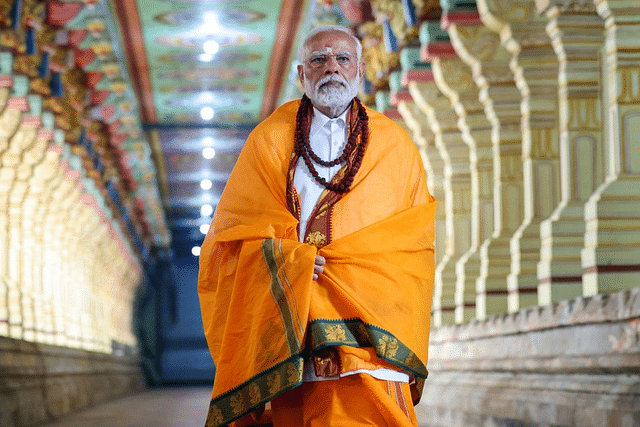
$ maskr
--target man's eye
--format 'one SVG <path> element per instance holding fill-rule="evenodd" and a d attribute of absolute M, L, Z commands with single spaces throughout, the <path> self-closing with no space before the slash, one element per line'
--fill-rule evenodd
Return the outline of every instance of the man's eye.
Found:
<path fill-rule="evenodd" d="M 326 63 L 327 59 L 326 57 L 322 56 L 318 57 L 316 57 L 312 58 L 310 62 L 315 65 L 316 64 L 322 64 Z"/>
<path fill-rule="evenodd" d="M 350 57 L 345 55 L 343 56 L 338 56 L 336 57 L 337 61 L 344 64 L 349 63 L 350 59 Z"/>

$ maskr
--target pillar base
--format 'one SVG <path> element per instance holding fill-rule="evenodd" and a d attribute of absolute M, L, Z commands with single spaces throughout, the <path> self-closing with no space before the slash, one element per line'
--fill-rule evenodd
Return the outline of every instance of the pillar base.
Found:
<path fill-rule="evenodd" d="M 609 293 L 638 287 L 640 280 L 640 176 L 623 175 L 602 185 L 585 205 L 586 232 L 585 237 L 586 246 L 581 253 L 583 273 L 583 291 L 585 296 L 591 296 L 600 293 Z"/>
<path fill-rule="evenodd" d="M 476 281 L 476 287 L 477 295 L 476 300 L 477 318 L 484 319 L 487 315 L 507 313 L 508 307 L 508 295 L 507 282 L 506 278 L 510 272 L 511 259 L 510 254 L 510 236 L 499 236 L 488 240 L 480 246 L 480 256 L 482 264 L 481 269 L 481 274 Z"/>

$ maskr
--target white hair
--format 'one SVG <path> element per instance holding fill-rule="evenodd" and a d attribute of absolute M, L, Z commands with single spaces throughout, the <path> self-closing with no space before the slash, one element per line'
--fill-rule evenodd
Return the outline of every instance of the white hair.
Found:
<path fill-rule="evenodd" d="M 307 50 L 307 46 L 310 40 L 315 36 L 322 33 L 333 32 L 339 31 L 344 33 L 348 35 L 355 41 L 357 49 L 357 61 L 360 62 L 362 54 L 362 45 L 359 39 L 346 27 L 338 25 L 324 25 L 313 28 L 305 37 L 303 42 L 300 61 L 303 63 L 305 62 Z"/>

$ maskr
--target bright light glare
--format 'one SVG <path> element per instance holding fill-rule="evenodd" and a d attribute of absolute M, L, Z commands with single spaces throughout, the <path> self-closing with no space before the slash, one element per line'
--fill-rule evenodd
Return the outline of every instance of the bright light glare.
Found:
<path fill-rule="evenodd" d="M 202 62 L 210 62 L 212 61 L 214 57 L 212 54 L 206 53 L 202 53 L 198 55 L 198 59 Z"/>
<path fill-rule="evenodd" d="M 200 256 L 201 248 L 200 246 L 195 246 L 193 247 L 192 247 L 191 251 L 194 256 Z"/>
<path fill-rule="evenodd" d="M 201 188 L 204 190 L 208 190 L 212 188 L 212 181 L 208 179 L 203 179 L 200 183 Z"/>
<path fill-rule="evenodd" d="M 211 147 L 207 147 L 203 149 L 202 154 L 205 159 L 210 159 L 214 158 L 215 154 L 215 150 Z"/>
<path fill-rule="evenodd" d="M 212 92 L 208 91 L 209 92 L 204 92 L 200 93 L 199 97 L 198 97 L 200 102 L 205 103 L 210 103 L 214 101 L 216 99 L 215 98 Z"/>
<path fill-rule="evenodd" d="M 202 108 L 200 113 L 202 118 L 205 120 L 211 120 L 214 116 L 214 110 L 210 107 L 205 107 L 203 108 Z"/>
<path fill-rule="evenodd" d="M 212 214 L 213 212 L 213 206 L 209 204 L 206 204 L 201 207 L 201 215 L 204 216 L 208 216 Z"/>
<path fill-rule="evenodd" d="M 220 46 L 219 43 L 214 40 L 207 40 L 203 45 L 203 49 L 205 53 L 212 55 L 216 54 L 219 50 Z"/>
<path fill-rule="evenodd" d="M 208 224 L 203 224 L 201 225 L 200 226 L 200 231 L 201 233 L 206 235 L 207 234 L 210 227 L 210 225 Z"/>

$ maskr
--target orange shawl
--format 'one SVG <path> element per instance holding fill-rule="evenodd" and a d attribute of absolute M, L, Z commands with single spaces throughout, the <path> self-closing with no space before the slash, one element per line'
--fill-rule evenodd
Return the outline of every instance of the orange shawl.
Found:
<path fill-rule="evenodd" d="M 254 129 L 248 139 L 228 182 L 201 250 L 198 288 L 205 333 L 217 369 L 206 426 L 224 425 L 260 407 L 280 394 L 302 384 L 303 354 L 329 346 L 372 347 L 381 359 L 410 373 L 416 380 L 419 394 L 427 374 L 426 369 L 434 268 L 433 252 L 435 201 L 428 193 L 420 156 L 405 132 L 385 116 L 368 109 L 370 134 L 367 150 L 350 191 L 337 202 L 331 214 L 332 241 L 318 251 L 327 261 L 324 272 L 316 282 L 311 279 L 317 247 L 298 241 L 297 220 L 287 208 L 286 191 L 287 173 L 292 155 L 296 112 L 299 100 L 284 105 Z"/>

